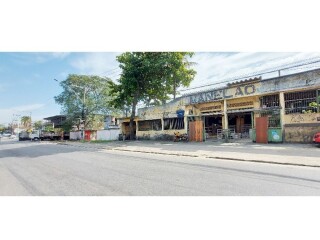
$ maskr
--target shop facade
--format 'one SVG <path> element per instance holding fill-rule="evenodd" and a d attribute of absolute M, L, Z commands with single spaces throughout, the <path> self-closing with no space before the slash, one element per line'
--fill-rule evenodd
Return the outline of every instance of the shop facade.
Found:
<path fill-rule="evenodd" d="M 138 138 L 155 139 L 162 139 L 173 136 L 174 132 L 187 133 L 194 141 L 204 141 L 211 138 L 216 139 L 228 138 L 237 139 L 247 138 L 257 142 L 310 142 L 314 133 L 320 130 L 320 111 L 319 107 L 320 95 L 320 69 L 268 79 L 255 78 L 228 84 L 226 87 L 189 94 L 179 98 L 165 105 L 139 109 L 136 119 L 136 134 Z"/>

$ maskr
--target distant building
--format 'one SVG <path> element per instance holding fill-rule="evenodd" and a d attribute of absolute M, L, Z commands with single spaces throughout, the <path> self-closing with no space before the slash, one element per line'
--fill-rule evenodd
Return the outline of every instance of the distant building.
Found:
<path fill-rule="evenodd" d="M 52 124 L 53 128 L 62 128 L 63 125 L 66 120 L 66 116 L 64 115 L 54 115 L 56 116 L 53 116 L 49 117 L 43 119 L 47 121 L 46 122 L 45 124 Z"/>

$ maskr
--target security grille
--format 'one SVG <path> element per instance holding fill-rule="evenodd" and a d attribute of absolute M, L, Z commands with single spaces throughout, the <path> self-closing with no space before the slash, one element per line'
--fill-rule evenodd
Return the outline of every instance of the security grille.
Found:
<path fill-rule="evenodd" d="M 171 118 L 167 119 L 164 119 L 164 130 L 179 129 L 184 129 L 184 118 Z"/>
<path fill-rule="evenodd" d="M 299 113 L 307 113 L 318 112 L 318 106 L 317 108 L 318 103 L 317 98 L 317 90 L 309 90 L 309 91 L 286 93 L 284 94 L 285 102 L 285 112 L 286 114 Z"/>
<path fill-rule="evenodd" d="M 157 120 L 153 120 L 139 121 L 138 123 L 138 127 L 139 131 L 148 131 L 153 130 L 158 131 L 162 130 L 161 120 L 159 119 Z"/>
<path fill-rule="evenodd" d="M 279 110 L 268 110 L 260 112 L 260 116 L 263 117 L 268 117 L 268 127 L 271 128 L 276 128 L 281 127 L 281 123 L 280 112 Z"/>
<path fill-rule="evenodd" d="M 279 94 L 276 94 L 272 95 L 262 96 L 260 99 L 260 107 L 263 108 L 267 108 L 278 107 L 280 106 L 279 101 Z"/>

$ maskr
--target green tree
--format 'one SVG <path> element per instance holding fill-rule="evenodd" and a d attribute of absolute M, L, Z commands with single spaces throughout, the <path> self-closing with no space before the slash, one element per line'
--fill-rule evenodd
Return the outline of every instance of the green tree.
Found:
<path fill-rule="evenodd" d="M 130 139 L 134 139 L 134 134 L 133 121 L 135 116 L 137 104 L 143 102 L 149 106 L 162 104 L 170 99 L 170 95 L 176 98 L 177 88 L 181 86 L 188 87 L 195 76 L 196 71 L 191 68 L 192 64 L 189 60 L 193 55 L 193 53 L 187 52 L 126 52 L 117 57 L 122 72 L 118 83 L 109 82 L 110 84 L 114 98 L 111 104 L 115 107 L 125 109 L 130 106 L 131 110 L 130 123 Z"/>
<path fill-rule="evenodd" d="M 68 128 L 72 125 L 77 125 L 78 129 L 80 129 L 80 125 L 83 124 L 85 130 L 88 128 L 94 119 L 93 115 L 100 114 L 113 114 L 115 110 L 109 106 L 110 98 L 109 89 L 110 91 L 108 82 L 111 81 L 109 78 L 105 78 L 97 76 L 86 75 L 82 75 L 70 74 L 66 80 L 60 82 L 60 86 L 63 88 L 63 92 L 59 95 L 55 96 L 55 100 L 58 104 L 62 106 L 62 112 L 67 115 L 67 123 L 65 127 Z"/>
<path fill-rule="evenodd" d="M 20 122 L 21 120 L 21 125 L 26 129 L 30 129 L 31 127 L 31 117 L 29 116 L 22 116 Z"/>
<path fill-rule="evenodd" d="M 33 125 L 34 129 L 38 130 L 42 129 L 43 122 L 40 120 L 35 122 L 34 123 Z"/>
<path fill-rule="evenodd" d="M 5 125 L 1 124 L 0 125 L 0 133 L 4 132 L 6 128 Z"/>

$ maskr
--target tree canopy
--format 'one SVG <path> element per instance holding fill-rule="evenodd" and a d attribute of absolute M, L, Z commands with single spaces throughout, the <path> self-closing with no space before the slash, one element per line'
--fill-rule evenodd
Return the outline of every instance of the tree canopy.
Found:
<path fill-rule="evenodd" d="M 170 99 L 170 95 L 175 98 L 178 87 L 183 86 L 188 87 L 195 76 L 196 71 L 191 68 L 192 63 L 187 60 L 193 56 L 193 53 L 187 52 L 126 52 L 117 57 L 122 72 L 118 83 L 109 82 L 110 84 L 114 98 L 111 103 L 114 106 L 118 108 L 131 108 L 130 126 L 131 132 L 131 140 L 133 137 L 133 120 L 135 115 L 136 107 L 139 102 L 142 102 L 148 105 L 158 105 L 164 103 Z"/>
<path fill-rule="evenodd" d="M 109 78 L 99 77 L 100 76 L 82 75 L 70 74 L 66 79 L 60 82 L 60 86 L 63 88 L 63 92 L 59 95 L 55 97 L 55 101 L 62 106 L 62 112 L 67 115 L 67 122 L 71 125 L 77 125 L 79 130 L 80 124 L 84 124 L 83 125 L 86 130 L 92 123 L 95 118 L 95 115 L 100 114 L 105 115 L 114 113 L 115 109 L 109 106 L 110 98 L 110 91 L 108 82 L 111 81 Z"/>
<path fill-rule="evenodd" d="M 41 120 L 39 120 L 35 122 L 34 123 L 33 125 L 34 129 L 38 130 L 42 129 L 43 123 Z"/>
<path fill-rule="evenodd" d="M 22 116 L 20 122 L 21 120 L 21 125 L 25 128 L 26 128 L 30 129 L 31 127 L 31 117 L 29 116 Z"/>

